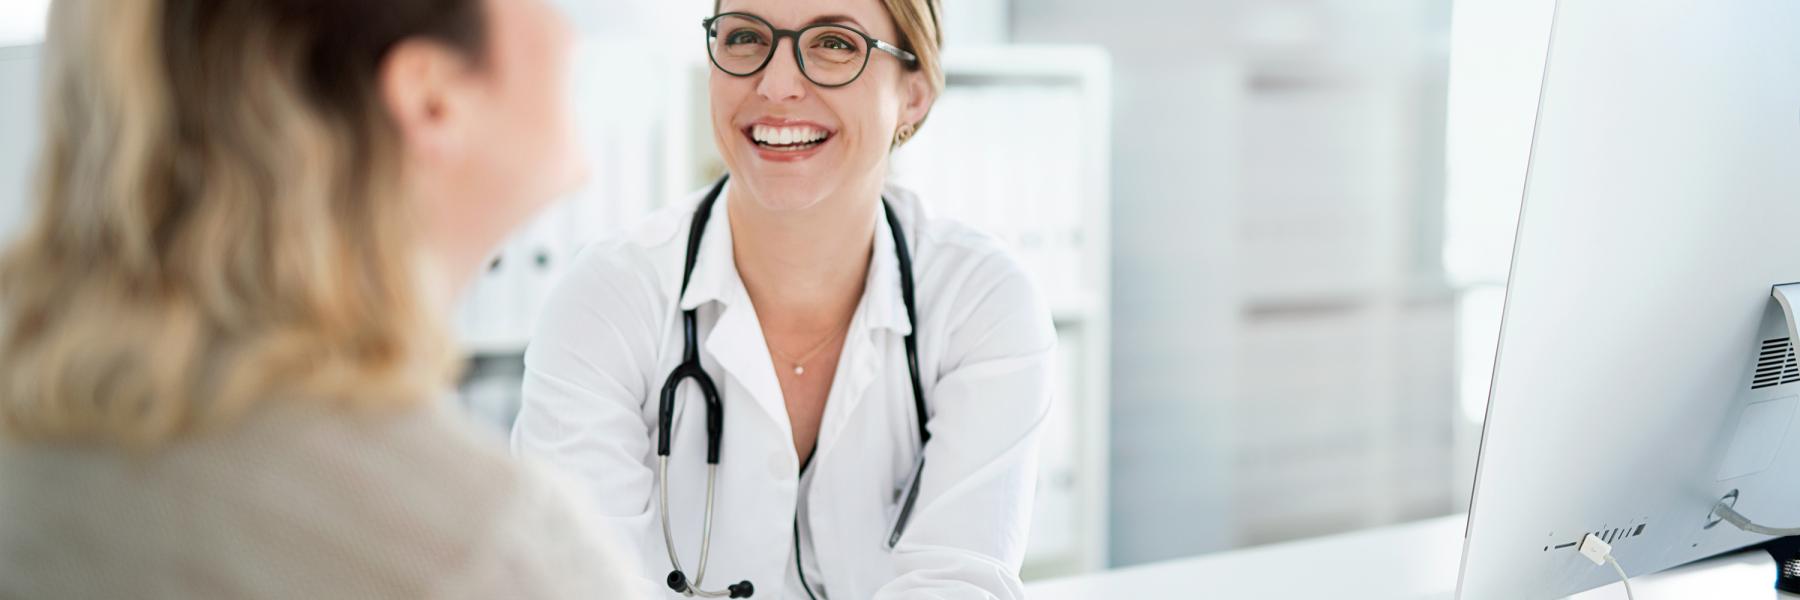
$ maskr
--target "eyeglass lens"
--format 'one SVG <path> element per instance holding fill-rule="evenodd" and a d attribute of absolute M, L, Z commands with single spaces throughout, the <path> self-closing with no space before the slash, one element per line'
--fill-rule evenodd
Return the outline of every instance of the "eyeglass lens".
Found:
<path fill-rule="evenodd" d="M 800 66 L 803 74 L 817 84 L 831 86 L 847 84 L 859 76 L 869 57 L 869 49 L 864 36 L 850 28 L 834 25 L 815 25 L 800 31 L 798 46 L 802 60 Z M 719 68 L 732 75 L 747 76 L 755 73 L 767 64 L 776 47 L 775 33 L 768 24 L 748 17 L 737 15 L 723 15 L 713 22 L 709 47 L 712 59 Z"/>

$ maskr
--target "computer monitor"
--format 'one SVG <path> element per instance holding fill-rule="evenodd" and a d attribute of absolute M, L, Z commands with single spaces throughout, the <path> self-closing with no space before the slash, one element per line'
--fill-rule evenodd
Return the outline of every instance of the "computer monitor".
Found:
<path fill-rule="evenodd" d="M 1466 600 L 1558 598 L 1619 580 L 1617 573 L 1578 556 L 1575 545 L 1590 532 L 1613 544 L 1612 554 L 1633 577 L 1769 540 L 1717 522 L 1714 504 L 1735 491 L 1735 508 L 1758 522 L 1800 527 L 1800 370 L 1793 355 L 1794 313 L 1775 298 L 1778 285 L 1800 281 L 1800 0 L 1578 0 L 1560 2 L 1556 9 L 1463 554 L 1458 596 Z M 1800 303 L 1800 287 L 1787 288 Z"/>

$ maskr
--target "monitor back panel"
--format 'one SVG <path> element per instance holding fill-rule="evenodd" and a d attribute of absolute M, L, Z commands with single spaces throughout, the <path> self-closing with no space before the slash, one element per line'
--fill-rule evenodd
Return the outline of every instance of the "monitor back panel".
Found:
<path fill-rule="evenodd" d="M 1770 298 L 1771 285 L 1800 281 L 1800 0 L 1563 0 L 1556 11 L 1463 558 L 1460 597 L 1470 600 L 1556 598 L 1616 581 L 1617 575 L 1578 556 L 1573 544 L 1590 531 L 1613 542 L 1615 555 L 1635 576 L 1761 541 L 1725 526 L 1706 528 L 1711 504 L 1730 490 L 1742 488 L 1739 508 L 1761 520 L 1800 526 L 1800 433 L 1791 433 L 1800 379 L 1768 381 L 1768 355 L 1786 372 L 1788 333 Z"/>

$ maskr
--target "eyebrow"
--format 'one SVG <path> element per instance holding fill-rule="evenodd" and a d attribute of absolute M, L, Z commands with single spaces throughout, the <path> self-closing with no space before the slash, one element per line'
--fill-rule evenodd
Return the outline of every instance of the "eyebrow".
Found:
<path fill-rule="evenodd" d="M 860 30 L 866 30 L 866 27 L 862 26 L 858 20 L 846 15 L 823 15 L 813 19 L 805 25 L 809 26 L 823 24 L 843 24 L 847 23 L 855 26 Z"/>

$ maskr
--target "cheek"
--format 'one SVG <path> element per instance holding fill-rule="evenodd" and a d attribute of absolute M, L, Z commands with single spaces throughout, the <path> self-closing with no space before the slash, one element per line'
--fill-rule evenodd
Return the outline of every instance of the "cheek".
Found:
<path fill-rule="evenodd" d="M 538 87 L 539 102 L 543 109 L 542 125 L 547 129 L 546 133 L 550 138 L 563 142 L 562 146 L 571 148 L 574 135 L 573 96 L 568 76 L 569 52 L 568 47 L 558 47 L 550 56 L 551 67 L 547 70 Z"/>
<path fill-rule="evenodd" d="M 740 162 L 741 154 L 748 152 L 740 143 L 736 120 L 754 92 L 753 78 L 738 78 L 719 73 L 717 69 L 711 69 L 712 73 L 708 84 L 709 108 L 715 147 L 730 169 L 745 167 Z"/>
<path fill-rule="evenodd" d="M 753 88 L 749 83 L 752 79 L 734 77 L 722 74 L 716 69 L 711 69 L 708 85 L 711 120 L 721 135 L 731 128 L 739 108 L 748 94 L 753 93 Z"/>
<path fill-rule="evenodd" d="M 496 123 L 501 130 L 494 132 L 497 139 L 512 139 L 513 144 L 497 144 L 493 152 L 506 154 L 492 157 L 500 164 L 508 164 L 518 175 L 533 174 L 540 181 L 528 182 L 516 189 L 538 189 L 544 186 L 543 194 L 553 195 L 565 192 L 579 182 L 583 160 L 576 139 L 567 71 L 570 58 L 570 46 L 562 37 L 552 34 L 524 44 L 530 44 L 515 55 L 520 59 L 504 67 L 511 76 L 503 100 L 509 104 L 509 110 L 501 111 L 513 117 Z"/>
<path fill-rule="evenodd" d="M 887 154 L 897 122 L 897 104 L 892 101 L 891 93 L 876 86 L 861 87 L 854 84 L 833 99 L 832 108 L 849 129 L 859 157 L 868 156 L 871 161 L 878 160 Z"/>

